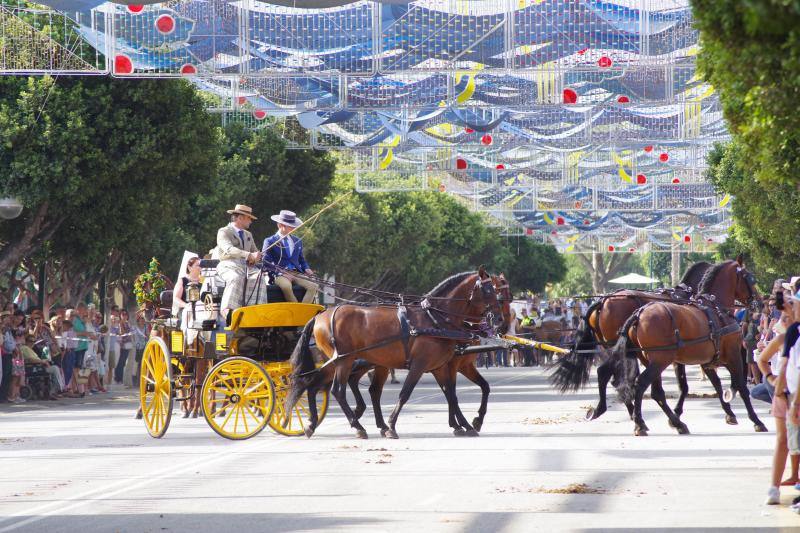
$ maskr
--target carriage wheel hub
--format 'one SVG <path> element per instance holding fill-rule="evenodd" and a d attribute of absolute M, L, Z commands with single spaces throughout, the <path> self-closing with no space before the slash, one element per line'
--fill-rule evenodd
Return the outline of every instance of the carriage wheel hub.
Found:
<path fill-rule="evenodd" d="M 236 394 L 232 394 L 229 399 L 231 403 L 235 404 L 239 403 L 240 399 L 241 399 L 240 395 Z"/>

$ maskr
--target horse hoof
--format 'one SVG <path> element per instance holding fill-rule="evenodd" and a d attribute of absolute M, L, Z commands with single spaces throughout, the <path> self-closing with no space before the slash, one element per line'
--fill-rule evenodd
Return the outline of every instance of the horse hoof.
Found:
<path fill-rule="evenodd" d="M 646 429 L 642 428 L 636 428 L 634 432 L 634 435 L 637 436 L 647 436 L 648 434 Z"/>
<path fill-rule="evenodd" d="M 677 427 L 673 422 L 672 420 L 668 420 L 668 422 L 669 426 L 673 428 L 677 428 Z"/>
<path fill-rule="evenodd" d="M 472 424 L 475 430 L 479 432 L 481 431 L 482 425 L 482 420 L 478 417 L 477 417 L 473 420 Z"/>
<path fill-rule="evenodd" d="M 731 415 L 726 415 L 726 417 L 725 419 L 727 424 L 732 425 L 737 425 L 738 423 L 738 421 L 736 417 Z"/>
<path fill-rule="evenodd" d="M 368 435 L 366 431 L 367 430 L 359 429 L 361 430 L 357 430 L 356 434 L 357 438 L 362 439 L 368 439 Z"/>
<path fill-rule="evenodd" d="M 755 424 L 754 427 L 756 432 L 766 432 L 769 430 L 762 424 Z"/>
<path fill-rule="evenodd" d="M 594 407 L 590 407 L 587 411 L 585 417 L 586 420 L 594 420 L 596 416 L 594 416 L 596 411 Z"/>
<path fill-rule="evenodd" d="M 136 421 L 137 420 L 141 420 L 143 417 L 143 415 L 141 410 L 138 410 L 135 416 Z"/>
<path fill-rule="evenodd" d="M 479 432 L 474 429 L 470 429 L 466 431 L 465 436 L 470 437 L 477 437 L 479 436 Z"/>
<path fill-rule="evenodd" d="M 305 427 L 304 433 L 307 438 L 311 438 L 314 433 L 314 429 L 307 427 L 306 429 Z"/>
<path fill-rule="evenodd" d="M 398 439 L 399 437 L 397 433 L 393 429 L 389 428 L 387 428 L 384 433 L 384 437 L 391 439 Z"/>
<path fill-rule="evenodd" d="M 682 424 L 681 426 L 677 428 L 678 434 L 685 435 L 691 434 L 688 428 L 685 424 Z"/>
<path fill-rule="evenodd" d="M 182 418 L 187 419 L 185 418 L 189 418 L 190 414 L 187 410 L 183 415 Z"/>
<path fill-rule="evenodd" d="M 453 434 L 458 437 L 464 436 L 466 435 L 466 431 L 462 428 L 461 427 L 457 427 L 453 429 Z"/>
<path fill-rule="evenodd" d="M 192 413 L 191 418 L 195 418 L 194 419 L 198 418 L 198 411 L 197 413 L 196 411 Z"/>

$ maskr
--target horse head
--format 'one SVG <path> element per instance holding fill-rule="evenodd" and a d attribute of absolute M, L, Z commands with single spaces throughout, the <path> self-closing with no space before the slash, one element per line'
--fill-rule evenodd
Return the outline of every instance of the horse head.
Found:
<path fill-rule="evenodd" d="M 467 310 L 465 314 L 472 316 L 478 316 L 481 320 L 485 320 L 489 328 L 494 332 L 501 326 L 504 320 L 503 313 L 498 296 L 492 281 L 492 277 L 488 274 L 483 265 L 481 265 L 476 275 L 477 278 L 472 287 L 467 302 Z"/>
<path fill-rule="evenodd" d="M 756 279 L 753 273 L 747 270 L 741 255 L 738 255 L 735 262 L 737 266 L 736 271 L 736 284 L 734 292 L 735 299 L 751 307 L 756 310 L 760 311 L 763 306 L 763 299 L 756 287 Z"/>
<path fill-rule="evenodd" d="M 512 294 L 510 290 L 510 286 L 503 273 L 498 274 L 500 275 L 492 275 L 491 277 L 494 288 L 497 294 L 497 298 L 500 305 L 500 310 L 502 317 L 502 321 L 498 329 L 499 334 L 504 334 L 507 332 L 510 325 L 511 317 L 511 308 Z"/>
<path fill-rule="evenodd" d="M 713 295 L 722 307 L 733 308 L 736 300 L 746 304 L 760 303 L 762 299 L 755 287 L 755 277 L 746 268 L 740 255 L 736 260 L 731 260 L 715 265 L 707 271 L 701 282 L 697 292 L 703 294 Z"/>

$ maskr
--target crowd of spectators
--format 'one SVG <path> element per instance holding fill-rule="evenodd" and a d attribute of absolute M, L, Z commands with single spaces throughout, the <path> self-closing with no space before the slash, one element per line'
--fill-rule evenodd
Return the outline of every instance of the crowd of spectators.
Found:
<path fill-rule="evenodd" d="M 49 320 L 41 308 L 20 309 L 16 304 L 10 304 L 0 311 L 0 334 L 2 338 L 0 345 L 0 403 L 24 403 L 30 399 L 53 400 L 64 398 L 81 398 L 91 395 L 107 393 L 114 383 L 119 386 L 133 387 L 137 382 L 136 376 L 148 335 L 147 327 L 141 316 L 132 321 L 127 311 L 112 307 L 105 323 L 94 305 L 80 302 L 72 308 L 53 306 Z"/>

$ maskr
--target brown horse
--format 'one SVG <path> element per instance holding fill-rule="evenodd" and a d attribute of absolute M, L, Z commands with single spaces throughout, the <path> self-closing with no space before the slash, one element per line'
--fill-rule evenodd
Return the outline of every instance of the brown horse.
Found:
<path fill-rule="evenodd" d="M 621 379 L 620 389 L 622 394 L 633 395 L 635 435 L 647 435 L 647 430 L 640 411 L 644 392 L 651 386 L 651 396 L 659 405 L 680 434 L 689 434 L 688 428 L 666 404 L 664 391 L 658 378 L 666 367 L 673 363 L 696 364 L 708 369 L 725 366 L 730 373 L 733 386 L 741 395 L 750 419 L 759 433 L 767 429 L 758 418 L 751 404 L 744 374 L 740 348 L 742 340 L 741 331 L 731 312 L 736 300 L 748 304 L 754 300 L 760 302 L 761 298 L 754 286 L 754 277 L 746 270 L 740 258 L 735 261 L 722 262 L 706 272 L 699 288 L 700 293 L 716 297 L 685 304 L 666 302 L 652 302 L 641 308 L 625 322 L 619 339 L 613 350 L 613 356 L 624 362 L 626 370 Z M 637 356 L 646 369 L 638 376 Z M 734 416 L 729 406 L 725 413 Z M 633 352 L 629 353 L 629 345 L 635 346 Z"/>
<path fill-rule="evenodd" d="M 480 432 L 487 410 L 490 387 L 488 383 L 478 370 L 477 365 L 478 352 L 453 357 L 448 364 L 433 371 L 432 373 L 440 387 L 444 387 L 448 379 L 456 380 L 456 374 L 460 373 L 481 388 L 481 401 L 477 416 L 472 420 L 472 426 L 476 432 Z M 372 375 L 369 390 L 377 427 L 384 433 L 387 427 L 382 416 L 380 400 L 385 382 L 388 376 L 388 369 L 369 364 L 361 360 L 355 364 L 349 380 L 349 384 L 356 402 L 355 417 L 360 419 L 366 409 L 366 405 L 358 387 L 360 378 L 371 369 L 375 369 Z M 498 275 L 492 275 L 491 279 L 501 305 L 502 322 L 498 329 L 499 334 L 504 334 L 508 329 L 510 323 L 512 295 L 509 284 L 502 272 Z M 456 436 L 467 435 L 467 430 L 458 424 L 455 410 L 449 402 L 448 421 Z"/>
<path fill-rule="evenodd" d="M 706 262 L 699 262 L 688 268 L 679 285 L 670 293 L 633 290 L 620 290 L 602 298 L 590 306 L 579 324 L 572 351 L 559 359 L 554 372 L 551 377 L 551 382 L 563 392 L 576 391 L 585 386 L 589 379 L 589 372 L 598 351 L 604 360 L 597 368 L 599 396 L 598 405 L 587 413 L 587 418 L 596 419 L 607 411 L 606 391 L 607 386 L 612 377 L 621 375 L 622 370 L 619 361 L 608 356 L 605 349 L 612 347 L 619 337 L 619 332 L 624 323 L 637 309 L 650 302 L 660 300 L 670 300 L 675 296 L 685 298 L 696 292 L 705 273 L 712 265 Z M 676 414 L 682 413 L 684 400 L 689 391 L 683 367 L 678 365 L 675 370 L 680 386 L 681 394 L 675 409 Z M 718 389 L 719 397 L 722 398 L 722 391 L 719 379 L 714 372 L 714 377 L 708 376 Z M 633 415 L 633 403 L 629 400 L 626 405 L 631 416 Z"/>
<path fill-rule="evenodd" d="M 409 372 L 403 385 L 398 402 L 390 416 L 388 426 L 380 432 L 385 436 L 397 439 L 396 424 L 400 412 L 423 373 L 437 370 L 451 362 L 458 345 L 472 340 L 479 324 L 485 319 L 493 329 L 500 325 L 502 313 L 496 292 L 486 271 L 481 267 L 478 272 L 468 272 L 451 276 L 426 295 L 427 304 L 408 307 L 404 318 L 396 307 L 384 306 L 370 307 L 346 305 L 329 309 L 316 316 L 305 327 L 291 358 L 294 369 L 292 384 L 287 400 L 287 411 L 291 410 L 298 397 L 306 391 L 309 396 L 310 418 L 305 433 L 311 437 L 318 423 L 314 400 L 316 392 L 324 387 L 330 378 L 330 367 L 334 369 L 332 392 L 358 437 L 366 438 L 366 432 L 347 403 L 346 389 L 356 355 L 367 363 L 386 368 L 408 368 Z M 469 435 L 478 435 L 459 409 L 455 392 L 455 379 L 440 370 L 444 380 L 443 391 L 458 424 Z M 317 370 L 309 346 L 312 332 L 318 348 L 329 361 L 322 369 Z"/>
<path fill-rule="evenodd" d="M 539 325 L 528 329 L 532 334 L 533 339 L 538 341 L 556 345 L 560 344 L 563 332 L 567 329 L 567 325 L 564 320 L 556 319 L 543 320 Z M 539 348 L 536 349 L 538 363 L 543 364 L 550 364 L 550 360 L 553 352 Z"/>

